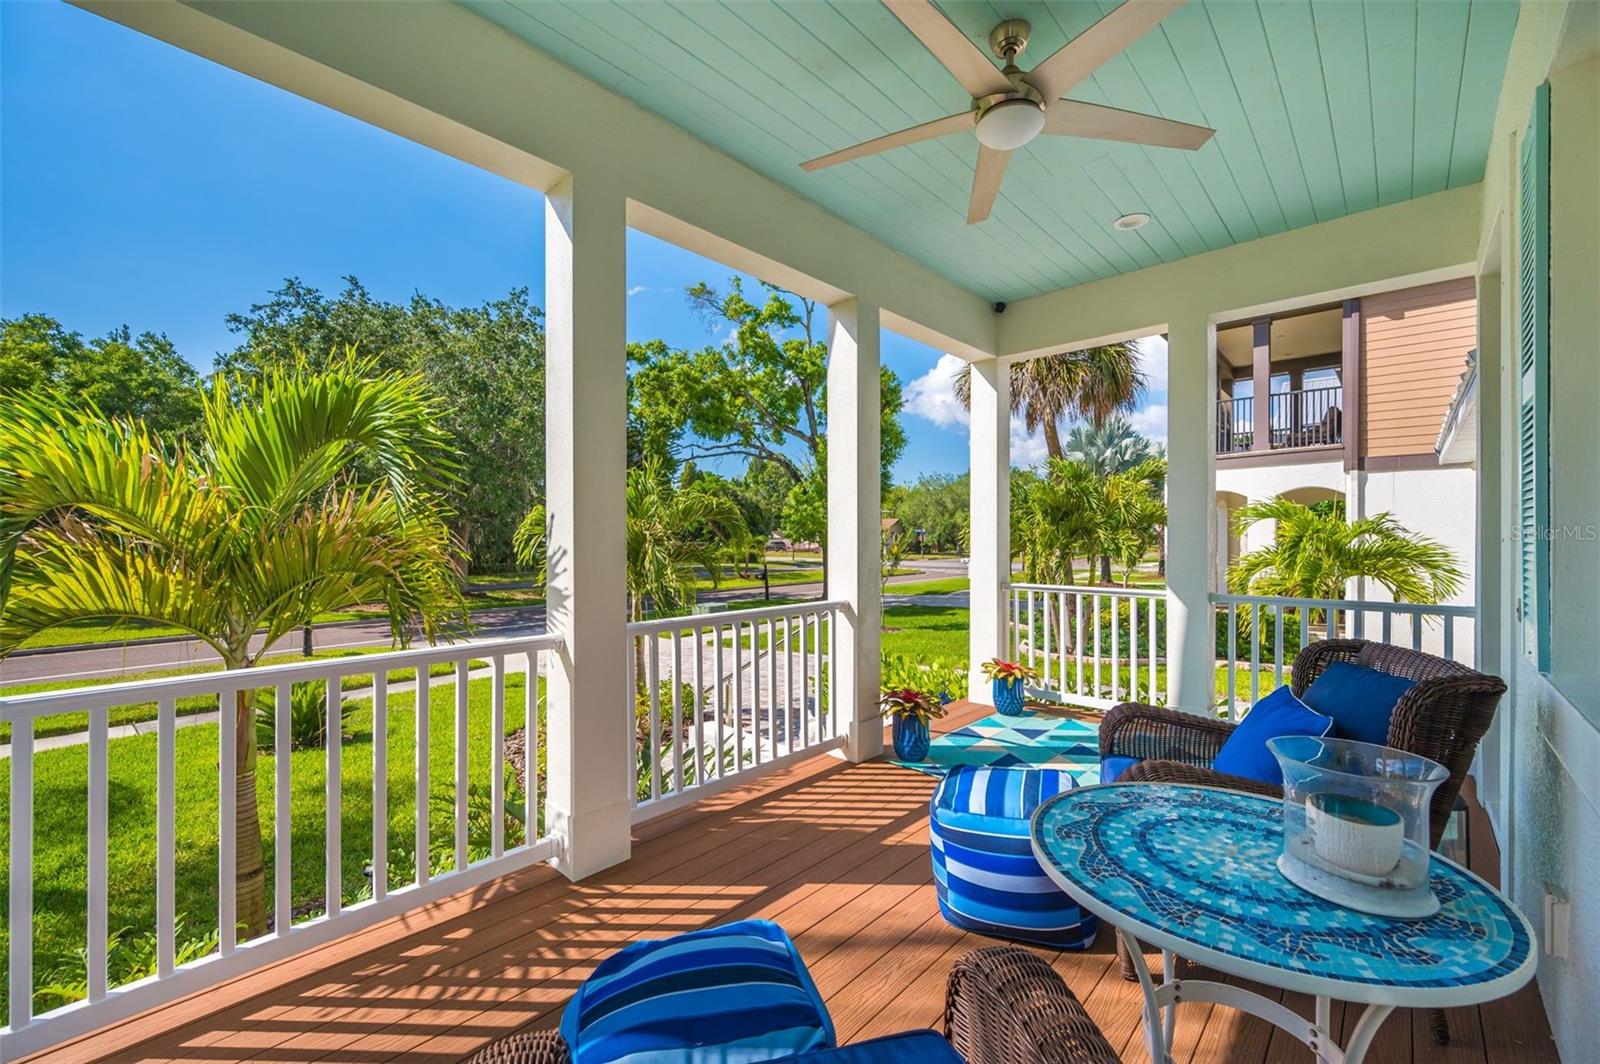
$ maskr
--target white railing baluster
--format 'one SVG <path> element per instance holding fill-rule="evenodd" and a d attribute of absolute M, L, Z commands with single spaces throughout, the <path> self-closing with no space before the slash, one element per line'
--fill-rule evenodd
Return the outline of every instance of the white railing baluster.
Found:
<path fill-rule="evenodd" d="M 1037 668 L 1037 646 L 1038 642 L 1034 635 L 1035 617 L 1034 609 L 1035 599 L 1035 593 L 1031 590 L 1027 592 L 1026 621 L 1026 628 L 1025 632 L 1028 652 L 1028 660 L 1030 668 Z M 1016 660 L 1020 660 L 1020 654 Z"/>
<path fill-rule="evenodd" d="M 1251 649 L 1250 682 L 1250 697 L 1252 706 L 1259 700 L 1260 660 L 1260 621 L 1258 605 L 1251 603 L 1250 610 Z"/>
<path fill-rule="evenodd" d="M 1042 656 L 1043 662 L 1041 671 L 1042 675 L 1042 681 L 1046 687 L 1050 685 L 1053 673 L 1052 664 L 1052 613 L 1050 596 L 1046 593 L 1042 601 Z"/>
<path fill-rule="evenodd" d="M 416 670 L 416 691 L 414 719 L 415 731 L 414 765 L 415 835 L 415 875 L 417 887 L 428 883 L 431 871 L 430 850 L 430 759 L 431 669 L 425 665 L 419 665 Z"/>
<path fill-rule="evenodd" d="M 1411 615 L 1412 625 L 1412 649 L 1420 651 L 1422 648 L 1422 631 L 1421 616 L 1415 613 Z"/>
<path fill-rule="evenodd" d="M 34 728 L 32 718 L 23 717 L 11 721 L 10 789 L 9 944 L 9 1024 L 13 1030 L 29 1025 L 32 1015 L 33 977 L 34 826 L 33 809 Z M 167 809 L 171 810 L 171 795 L 169 787 Z"/>
<path fill-rule="evenodd" d="M 1299 630 L 1299 646 L 1303 648 L 1309 643 L 1310 621 L 1311 610 L 1307 608 L 1301 608 L 1297 610 L 1300 619 Z"/>
<path fill-rule="evenodd" d="M 1119 627 L 1120 621 L 1117 597 L 1111 596 L 1108 600 L 1111 616 L 1110 649 L 1111 654 L 1110 667 L 1111 677 L 1110 684 L 1112 701 L 1120 701 L 1120 664 Z"/>
<path fill-rule="evenodd" d="M 802 726 L 802 740 L 804 745 L 809 746 L 820 739 L 820 736 L 813 737 L 812 723 L 814 716 L 810 708 L 811 664 L 809 637 L 814 623 L 814 614 L 801 614 L 800 619 L 800 644 L 801 672 L 799 704 Z"/>
<path fill-rule="evenodd" d="M 89 713 L 88 759 L 87 926 L 87 945 L 86 954 L 88 1001 L 101 1001 L 107 993 L 108 885 L 108 708 L 96 707 Z"/>
<path fill-rule="evenodd" d="M 381 669 L 373 672 L 373 733 L 372 763 L 373 785 L 372 816 L 372 893 L 375 901 L 380 901 L 387 896 L 388 763 L 387 740 L 388 718 L 388 671 Z"/>
<path fill-rule="evenodd" d="M 692 672 L 694 689 L 694 700 L 692 708 L 694 751 L 694 761 L 696 768 L 696 783 L 706 783 L 707 774 L 703 736 L 702 711 L 702 701 L 704 697 L 703 663 L 704 653 L 704 628 L 697 626 L 694 630 L 694 655 Z"/>
<path fill-rule="evenodd" d="M 539 826 L 542 810 L 538 764 L 538 751 L 541 745 L 538 712 L 539 689 L 541 677 L 539 651 L 531 650 L 526 653 L 526 682 L 524 696 L 524 742 L 525 814 L 524 843 L 531 845 L 542 836 Z M 625 763 L 631 767 L 637 761 L 633 745 L 632 712 L 629 713 L 629 740 Z M 632 676 L 633 659 L 631 641 L 627 656 L 630 673 L 627 695 L 631 703 L 634 697 L 635 682 Z"/>
<path fill-rule="evenodd" d="M 671 699 L 670 703 L 672 712 L 670 741 L 672 756 L 673 792 L 682 792 L 684 785 L 683 746 L 684 739 L 681 664 L 681 632 L 675 627 L 670 637 L 672 655 L 670 669 Z"/>
<path fill-rule="evenodd" d="M 1279 605 L 1274 610 L 1274 689 L 1282 685 L 1285 646 L 1284 641 L 1285 636 L 1284 607 Z"/>
<path fill-rule="evenodd" d="M 505 849 L 504 826 L 505 797 L 504 788 L 504 769 L 505 681 L 506 676 L 504 655 L 496 654 L 491 659 L 492 672 L 491 685 L 491 758 L 490 762 L 491 810 L 491 855 L 496 858 L 502 856 Z"/>
<path fill-rule="evenodd" d="M 1389 609 L 1384 609 L 1380 612 L 1381 624 L 1381 641 L 1385 643 L 1390 643 L 1392 639 L 1392 624 L 1393 614 Z"/>
<path fill-rule="evenodd" d="M 1157 612 L 1158 598 L 1152 595 L 1148 600 L 1149 604 L 1148 645 L 1148 687 L 1151 703 L 1159 702 L 1157 655 Z"/>
<path fill-rule="evenodd" d="M 326 680 L 325 754 L 326 758 L 326 912 L 330 918 L 338 915 L 342 906 L 342 704 L 341 677 L 336 674 Z"/>
<path fill-rule="evenodd" d="M 769 752 L 769 761 L 779 756 L 777 681 L 776 639 L 773 619 L 769 617 L 766 622 L 767 670 L 767 717 L 770 747 Z"/>
<path fill-rule="evenodd" d="M 1443 619 L 1443 656 L 1448 660 L 1454 660 L 1454 626 L 1455 617 L 1449 615 Z"/>
<path fill-rule="evenodd" d="M 786 617 L 773 623 L 781 623 L 783 632 L 782 641 L 783 652 L 782 665 L 781 697 L 777 703 L 783 723 L 784 750 L 786 754 L 794 750 L 794 737 L 792 715 L 792 666 L 790 634 L 790 619 Z M 777 643 L 772 643 L 773 653 L 777 653 Z M 777 663 L 775 661 L 774 676 L 778 675 Z"/>
<path fill-rule="evenodd" d="M 469 660 L 459 660 L 455 667 L 455 679 L 454 756 L 455 868 L 459 873 L 469 865 L 468 838 L 468 804 L 469 782 L 468 765 L 469 677 Z"/>
<path fill-rule="evenodd" d="M 1129 651 L 1129 700 L 1139 701 L 1138 683 L 1139 679 L 1139 603 L 1137 599 L 1129 599 L 1130 626 L 1128 643 Z M 1153 699 L 1154 695 L 1152 691 L 1149 698 Z"/>
<path fill-rule="evenodd" d="M 237 758 L 235 740 L 238 713 L 235 703 L 248 695 L 242 691 L 230 699 L 225 695 L 218 698 L 219 740 L 219 831 L 218 864 L 218 913 L 219 951 L 222 956 L 231 956 L 236 944 L 237 928 L 236 850 L 237 840 L 236 808 L 237 794 Z"/>
<path fill-rule="evenodd" d="M 275 686 L 274 700 L 274 932 L 280 937 L 288 933 L 292 925 L 292 791 L 291 728 L 290 723 L 292 704 L 290 683 L 281 683 Z"/>
<path fill-rule="evenodd" d="M 175 860 L 176 720 L 175 697 L 160 699 L 158 706 L 157 833 L 156 906 L 156 928 L 158 977 L 170 977 L 175 969 Z M 13 778 L 13 813 L 15 817 L 17 788 Z M 13 739 L 13 766 L 17 763 L 18 749 Z M 13 912 L 13 943 L 16 927 L 29 925 L 18 923 Z M 18 998 L 14 991 L 11 998 L 14 1011 Z M 12 846 L 18 845 L 14 826 Z M 13 974 L 18 969 L 13 956 Z M 12 884 L 18 883 L 13 869 Z"/>
<path fill-rule="evenodd" d="M 838 613 L 830 613 L 828 620 L 828 658 L 827 662 L 828 692 L 829 738 L 833 739 L 839 737 L 840 733 L 838 714 L 838 671 L 836 666 L 838 651 Z"/>
<path fill-rule="evenodd" d="M 646 654 L 645 660 L 649 721 L 649 744 L 648 761 L 650 776 L 650 790 L 652 798 L 660 798 L 662 789 L 661 772 L 661 757 L 662 747 L 659 669 L 659 638 L 653 632 L 643 637 Z"/>
<path fill-rule="evenodd" d="M 1084 653 L 1089 641 L 1086 637 L 1084 625 L 1083 596 L 1081 592 L 1076 592 L 1072 594 L 1074 606 L 1074 613 L 1077 636 L 1075 648 L 1075 682 L 1073 691 L 1081 696 L 1084 690 Z"/>
<path fill-rule="evenodd" d="M 714 688 L 712 693 L 714 718 L 713 729 L 715 747 L 714 768 L 716 777 L 720 779 L 724 772 L 725 743 L 724 722 L 728 700 L 723 678 L 724 664 L 722 634 L 724 628 L 719 624 L 714 626 L 712 643 Z"/>
<path fill-rule="evenodd" d="M 744 725 L 745 713 L 743 651 L 743 624 L 736 621 L 732 626 L 733 642 L 733 671 L 730 692 L 733 702 L 734 748 L 735 772 L 743 767 L 744 753 Z"/>
<path fill-rule="evenodd" d="M 1093 631 L 1093 688 L 1091 692 L 1092 697 L 1097 699 L 1101 697 L 1102 686 L 1101 665 L 1102 648 L 1100 628 L 1100 596 L 1097 592 L 1091 596 L 1091 623 Z"/>
<path fill-rule="evenodd" d="M 1240 719 L 1236 696 L 1237 645 L 1237 607 L 1230 602 L 1227 606 L 1227 642 L 1226 665 L 1227 709 L 1230 719 L 1236 721 Z"/>

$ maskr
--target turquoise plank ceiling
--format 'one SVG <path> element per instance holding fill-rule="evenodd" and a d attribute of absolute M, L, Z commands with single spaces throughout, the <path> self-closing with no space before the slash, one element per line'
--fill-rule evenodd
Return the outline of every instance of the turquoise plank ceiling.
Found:
<path fill-rule="evenodd" d="M 472 9 L 535 46 L 976 292 L 1007 300 L 1078 284 L 1480 180 L 1517 9 L 1513 0 L 1192 0 L 1072 92 L 1075 98 L 1215 127 L 1217 136 L 1198 152 L 1043 136 L 1014 156 L 990 220 L 974 227 L 963 224 L 977 148 L 970 134 L 903 148 L 808 175 L 797 167 L 805 159 L 970 106 L 958 84 L 887 10 L 872 0 L 791 3 L 642 0 L 467 0 Z M 1029 68 L 1117 5 L 1089 0 L 946 0 L 939 6 L 982 48 L 991 27 L 1005 16 L 1029 19 L 1034 32 L 1021 66 Z M 1153 216 L 1138 232 L 1114 232 L 1111 220 L 1137 210 Z"/>

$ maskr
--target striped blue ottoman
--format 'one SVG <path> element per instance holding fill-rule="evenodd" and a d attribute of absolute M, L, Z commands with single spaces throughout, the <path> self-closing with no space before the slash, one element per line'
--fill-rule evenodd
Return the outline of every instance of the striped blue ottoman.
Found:
<path fill-rule="evenodd" d="M 1064 949 L 1086 949 L 1095 937 L 1098 924 L 1042 872 L 1031 850 L 1028 821 L 1039 804 L 1053 795 L 1078 786 L 1070 774 L 1064 770 L 1017 767 L 990 768 L 960 765 L 953 767 L 933 795 L 929 814 L 932 862 L 940 910 L 950 924 L 988 936 Z"/>

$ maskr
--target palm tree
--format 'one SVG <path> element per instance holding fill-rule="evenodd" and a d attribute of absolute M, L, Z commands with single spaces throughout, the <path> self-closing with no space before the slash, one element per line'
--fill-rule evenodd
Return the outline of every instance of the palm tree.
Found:
<path fill-rule="evenodd" d="M 252 666 L 282 638 L 324 613 L 372 602 L 386 605 L 394 639 L 404 645 L 416 627 L 430 640 L 465 616 L 441 494 L 454 465 L 435 404 L 417 375 L 372 376 L 373 363 L 346 353 L 345 360 L 318 374 L 278 371 L 254 380 L 219 376 L 203 403 L 204 436 L 178 446 L 157 438 L 141 420 L 111 419 L 54 395 L 0 396 L 0 659 L 43 630 L 88 620 L 148 622 L 180 628 L 214 649 L 229 670 Z M 250 691 L 236 695 L 236 872 L 238 917 L 252 938 L 266 931 L 264 862 L 255 787 L 256 737 Z"/>
<path fill-rule="evenodd" d="M 1058 423 L 1065 417 L 1076 416 L 1100 426 L 1117 411 L 1131 412 L 1139 396 L 1147 386 L 1147 377 L 1138 366 L 1138 351 L 1131 342 L 1121 342 L 1047 356 L 1013 364 L 1009 372 L 1012 412 L 1022 416 L 1028 432 L 1043 430 L 1049 458 L 1064 458 Z M 970 366 L 964 366 L 955 380 L 954 391 L 963 406 L 970 409 Z"/>
<path fill-rule="evenodd" d="M 1239 533 L 1262 520 L 1276 521 L 1275 542 L 1244 554 L 1228 573 L 1232 593 L 1336 600 L 1344 597 L 1347 582 L 1354 578 L 1373 579 L 1385 587 L 1395 601 L 1434 605 L 1458 593 L 1465 577 L 1456 554 L 1438 541 L 1409 531 L 1385 513 L 1347 523 L 1342 504 L 1310 506 L 1279 497 L 1241 507 L 1236 516 Z"/>
<path fill-rule="evenodd" d="M 1114 415 L 1101 424 L 1081 424 L 1073 427 L 1065 442 L 1065 457 L 1086 463 L 1101 477 L 1128 471 L 1156 455 L 1156 450 L 1150 439 L 1137 431 L 1125 417 Z"/>

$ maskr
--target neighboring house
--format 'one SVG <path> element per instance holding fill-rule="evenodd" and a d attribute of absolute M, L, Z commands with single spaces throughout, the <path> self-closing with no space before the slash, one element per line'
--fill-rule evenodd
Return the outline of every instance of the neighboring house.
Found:
<path fill-rule="evenodd" d="M 1217 327 L 1218 382 L 1216 452 L 1217 587 L 1227 587 L 1227 568 L 1244 552 L 1271 542 L 1275 530 L 1263 521 L 1241 535 L 1233 528 L 1235 511 L 1243 504 L 1282 495 L 1306 503 L 1339 498 L 1351 518 L 1389 511 L 1404 527 L 1446 543 L 1458 554 L 1468 577 L 1453 604 L 1472 604 L 1477 472 L 1475 464 L 1476 390 L 1469 367 L 1476 342 L 1476 303 L 1472 278 L 1461 278 Z M 1347 590 L 1350 598 L 1387 600 L 1385 589 L 1358 581 Z"/>

